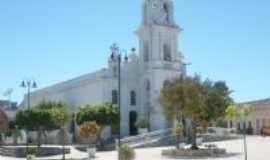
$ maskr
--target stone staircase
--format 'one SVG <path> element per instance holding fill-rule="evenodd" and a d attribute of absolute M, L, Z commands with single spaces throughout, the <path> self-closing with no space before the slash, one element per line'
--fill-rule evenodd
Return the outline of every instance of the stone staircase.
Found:
<path fill-rule="evenodd" d="M 11 147 L 7 147 L 1 146 L 0 149 L 0 155 L 10 157 L 12 157 L 16 155 L 16 150 L 15 149 Z"/>
<path fill-rule="evenodd" d="M 167 128 L 169 129 L 160 130 L 147 133 L 140 135 L 129 137 L 128 137 L 121 139 L 121 144 L 127 144 L 134 148 L 156 147 L 175 145 L 176 145 L 177 141 L 177 137 L 173 135 L 172 136 L 171 128 Z M 212 142 L 226 140 L 235 139 L 239 138 L 239 136 L 231 134 L 229 134 L 226 136 L 223 135 L 219 137 L 217 133 L 214 134 L 198 134 L 198 137 L 201 137 L 203 140 L 203 142 Z M 180 143 L 187 143 L 188 141 L 188 137 L 185 137 L 181 136 L 180 139 Z M 115 143 L 114 143 L 110 145 L 110 150 L 115 149 Z M 217 130 L 220 128 L 211 128 Z"/>
<path fill-rule="evenodd" d="M 169 145 L 174 142 L 175 142 L 175 135 L 174 137 L 171 133 L 171 128 L 167 128 L 169 129 L 160 130 L 147 133 L 140 135 L 129 137 L 121 139 L 121 144 L 127 144 L 131 146 L 132 147 L 136 148 L 151 147 L 156 147 L 165 145 Z"/>

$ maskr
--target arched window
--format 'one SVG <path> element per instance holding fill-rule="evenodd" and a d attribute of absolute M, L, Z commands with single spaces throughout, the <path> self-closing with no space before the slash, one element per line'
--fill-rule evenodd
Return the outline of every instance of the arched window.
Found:
<path fill-rule="evenodd" d="M 118 104 L 118 91 L 116 90 L 112 90 L 112 104 Z"/>
<path fill-rule="evenodd" d="M 146 80 L 145 83 L 145 87 L 146 91 L 148 91 L 149 92 L 151 88 L 151 85 L 149 80 Z"/>
<path fill-rule="evenodd" d="M 117 77 L 117 67 L 115 65 L 113 68 L 113 77 Z"/>
<path fill-rule="evenodd" d="M 165 61 L 172 61 L 171 50 L 170 46 L 168 44 L 164 44 L 163 48 L 164 58 Z"/>
<path fill-rule="evenodd" d="M 135 106 L 136 104 L 136 92 L 135 91 L 131 91 L 130 94 L 130 105 Z"/>
<path fill-rule="evenodd" d="M 144 41 L 143 48 L 143 58 L 144 62 L 148 62 L 149 60 L 149 45 L 147 41 Z"/>
<path fill-rule="evenodd" d="M 164 3 L 163 6 L 164 11 L 167 13 L 169 13 L 169 5 L 166 3 Z"/>

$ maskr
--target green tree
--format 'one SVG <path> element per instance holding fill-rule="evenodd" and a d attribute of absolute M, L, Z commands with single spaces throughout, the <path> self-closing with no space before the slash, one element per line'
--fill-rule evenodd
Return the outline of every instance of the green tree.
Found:
<path fill-rule="evenodd" d="M 28 130 L 29 131 L 37 131 L 38 133 L 38 147 L 39 145 L 39 148 L 42 143 L 42 133 L 44 134 L 45 140 L 46 142 L 46 136 L 45 131 L 55 129 L 57 128 L 55 124 L 54 123 L 52 115 L 50 111 L 51 110 L 43 110 L 37 107 L 38 108 L 33 107 L 33 108 L 25 110 L 20 110 L 22 111 L 17 112 L 16 117 L 16 123 L 20 128 L 24 128 Z"/>
<path fill-rule="evenodd" d="M 239 105 L 234 104 L 229 106 L 228 106 L 226 110 L 226 114 L 229 119 L 234 119 L 238 117 L 244 120 L 244 122 L 246 122 L 246 118 L 251 114 L 252 110 L 252 108 L 250 104 L 237 104 Z M 244 143 L 245 160 L 247 160 L 247 151 L 246 134 L 246 125 L 244 125 L 243 137 Z"/>
<path fill-rule="evenodd" d="M 231 92 L 225 82 L 220 81 L 214 82 L 211 81 L 207 79 L 202 83 L 203 87 L 203 100 L 205 104 L 204 105 L 205 108 L 202 110 L 204 111 L 202 119 L 208 122 L 216 122 L 224 118 L 227 107 L 229 105 L 233 102 L 232 98 L 230 96 Z"/>
<path fill-rule="evenodd" d="M 192 149 L 198 149 L 196 142 L 196 137 L 197 127 L 200 125 L 206 126 L 205 124 L 216 120 L 220 117 L 224 117 L 225 113 L 226 107 L 232 100 L 229 95 L 231 93 L 228 88 L 225 82 L 216 82 L 214 83 L 208 79 L 204 81 L 201 80 L 200 76 L 197 75 L 193 77 L 181 77 L 172 81 L 166 82 L 161 92 L 160 100 L 163 107 L 165 113 L 169 119 L 176 119 L 178 123 L 181 123 L 183 118 L 188 118 L 192 120 L 193 131 L 192 140 Z"/>
<path fill-rule="evenodd" d="M 66 117 L 65 116 L 63 121 L 58 120 L 64 117 L 61 116 L 63 114 L 65 115 L 67 111 L 68 110 L 66 105 L 60 102 L 46 101 L 42 101 L 42 102 L 35 106 L 29 109 L 19 111 L 16 115 L 16 123 L 20 128 L 24 128 L 28 130 L 29 131 L 37 131 L 38 133 L 38 146 L 39 148 L 42 143 L 42 132 L 45 138 L 45 142 L 47 142 L 47 138 L 46 131 L 54 130 L 59 128 L 59 123 L 63 123 L 66 119 Z M 57 112 L 58 113 L 59 113 L 62 112 L 59 117 L 55 116 Z M 56 118 L 60 118 L 56 119 Z"/>
<path fill-rule="evenodd" d="M 176 120 L 176 124 L 182 124 L 183 119 L 184 119 L 183 115 L 184 103 L 185 99 L 184 98 L 184 77 L 183 79 L 182 75 L 180 79 L 176 79 L 173 81 L 165 81 L 163 88 L 161 92 L 160 101 L 164 108 L 165 114 L 168 118 L 172 120 L 174 119 Z M 177 136 L 177 141 L 176 148 L 179 149 L 180 147 L 179 145 L 181 133 L 179 133 L 175 136 Z"/>

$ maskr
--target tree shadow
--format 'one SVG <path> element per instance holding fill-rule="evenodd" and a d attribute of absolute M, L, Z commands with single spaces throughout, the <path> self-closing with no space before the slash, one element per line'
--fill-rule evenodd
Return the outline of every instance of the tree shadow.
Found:
<path fill-rule="evenodd" d="M 191 160 L 196 159 L 205 160 L 205 159 L 209 160 L 209 157 L 211 160 L 211 158 L 215 159 L 216 158 L 230 158 L 240 156 L 242 155 L 242 153 L 236 152 L 231 152 L 229 153 L 228 153 L 221 155 L 206 156 L 202 157 L 190 157 L 180 156 L 182 157 L 170 158 L 173 159 L 185 159 L 189 160 L 187 159 L 193 159 Z"/>

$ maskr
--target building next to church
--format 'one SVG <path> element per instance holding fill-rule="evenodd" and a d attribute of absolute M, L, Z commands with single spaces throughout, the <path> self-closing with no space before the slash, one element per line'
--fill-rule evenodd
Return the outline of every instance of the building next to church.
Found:
<path fill-rule="evenodd" d="M 11 102 L 8 100 L 0 100 L 0 110 L 5 113 L 9 120 L 14 120 L 16 115 L 16 111 L 18 110 L 17 103 L 18 102 Z"/>
<path fill-rule="evenodd" d="M 142 6 L 143 13 L 142 17 L 142 21 L 135 33 L 138 38 L 138 50 L 132 49 L 129 55 L 125 56 L 121 64 L 121 133 L 123 136 L 134 135 L 135 120 L 139 117 L 145 117 L 150 120 L 150 130 L 157 130 L 166 128 L 170 126 L 163 113 L 162 107 L 159 101 L 160 91 L 165 81 L 173 79 L 185 73 L 185 69 L 181 59 L 181 55 L 179 51 L 179 46 L 178 39 L 181 29 L 174 21 L 174 4 L 172 0 L 144 0 Z M 72 111 L 76 111 L 80 105 L 91 104 L 106 101 L 111 101 L 117 104 L 118 94 L 118 73 L 117 56 L 119 49 L 115 43 L 108 54 L 108 66 L 96 72 L 85 75 L 44 88 L 31 93 L 31 101 L 32 107 L 43 100 L 52 101 L 62 101 L 68 104 Z M 26 106 L 27 102 L 27 98 L 25 98 L 21 105 Z"/>
<path fill-rule="evenodd" d="M 228 127 L 231 128 L 235 128 L 240 132 L 242 132 L 244 128 L 247 128 L 250 134 L 261 134 L 262 130 L 262 129 L 269 128 L 270 128 L 270 98 L 266 99 L 265 99 L 254 101 L 246 102 L 243 104 L 250 104 L 252 108 L 252 111 L 250 115 L 244 119 L 240 117 L 238 117 L 232 120 L 228 120 Z"/>

